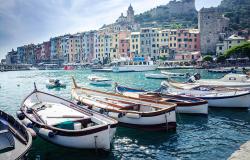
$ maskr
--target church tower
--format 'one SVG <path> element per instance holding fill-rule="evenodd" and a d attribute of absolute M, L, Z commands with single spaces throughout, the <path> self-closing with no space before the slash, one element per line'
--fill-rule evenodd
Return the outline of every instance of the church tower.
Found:
<path fill-rule="evenodd" d="M 134 23 L 134 11 L 132 5 L 131 7 L 131 3 L 127 11 L 127 21 L 130 23 Z"/>

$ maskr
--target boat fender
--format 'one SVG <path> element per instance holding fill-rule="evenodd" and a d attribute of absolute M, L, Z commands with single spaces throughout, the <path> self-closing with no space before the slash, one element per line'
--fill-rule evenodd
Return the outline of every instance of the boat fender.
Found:
<path fill-rule="evenodd" d="M 109 112 L 108 115 L 109 116 L 113 118 L 121 118 L 123 116 L 122 113 L 113 112 Z"/>
<path fill-rule="evenodd" d="M 135 119 L 139 119 L 140 118 L 140 114 L 132 113 L 126 113 L 126 117 Z"/>
<path fill-rule="evenodd" d="M 92 110 L 96 111 L 100 113 L 104 113 L 104 109 L 102 108 L 94 107 L 93 105 Z"/>
<path fill-rule="evenodd" d="M 34 139 L 38 136 L 37 135 L 36 132 L 32 129 L 31 128 L 27 128 L 27 130 L 31 135 L 33 140 Z"/>
<path fill-rule="evenodd" d="M 33 113 L 33 109 L 32 108 L 28 108 L 27 111 L 28 114 L 32 114 Z"/>
<path fill-rule="evenodd" d="M 38 132 L 39 132 L 39 134 L 46 136 L 50 138 L 53 138 L 55 135 L 56 134 L 52 131 L 44 128 L 40 128 Z"/>
<path fill-rule="evenodd" d="M 28 128 L 33 128 L 33 124 L 28 118 L 24 118 L 24 119 L 20 121 Z"/>
<path fill-rule="evenodd" d="M 19 120 L 24 120 L 25 118 L 25 114 L 21 111 L 20 110 L 16 112 L 16 115 Z"/>

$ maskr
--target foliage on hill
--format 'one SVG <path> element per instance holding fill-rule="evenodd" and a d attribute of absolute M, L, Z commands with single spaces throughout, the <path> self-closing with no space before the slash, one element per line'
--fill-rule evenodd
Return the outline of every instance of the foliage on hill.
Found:
<path fill-rule="evenodd" d="M 170 1 L 170 3 L 165 5 L 159 6 L 150 10 L 135 16 L 135 20 L 140 23 L 142 27 L 152 26 L 163 27 L 167 27 L 171 28 L 173 26 L 172 25 L 184 27 L 196 27 L 198 22 L 197 18 L 198 14 L 197 10 L 190 4 L 194 3 L 195 2 L 191 0 L 182 0 L 177 2 L 175 1 Z M 174 7 L 178 8 L 178 6 L 183 9 L 183 10 L 174 9 L 176 8 Z M 188 9 L 184 11 L 184 9 L 184 8 L 188 8 Z M 179 6 L 181 5 L 182 7 Z"/>
<path fill-rule="evenodd" d="M 238 46 L 236 46 L 231 48 L 225 52 L 224 56 L 228 58 L 231 57 L 241 58 L 248 57 L 250 58 L 250 42 L 247 42 L 242 44 Z"/>
<path fill-rule="evenodd" d="M 197 27 L 198 21 L 198 16 L 197 12 L 195 8 L 190 10 L 189 12 L 182 12 L 181 10 L 177 10 L 175 11 L 180 14 L 174 14 L 170 13 L 175 9 L 173 7 L 172 9 L 170 4 L 178 3 L 182 3 L 180 2 L 171 2 L 170 0 L 170 3 L 166 5 L 160 6 L 135 16 L 136 21 L 140 23 L 142 27 L 154 26 L 155 27 L 165 27 L 170 28 L 174 25 L 175 26 L 180 26 L 184 28 L 187 27 Z M 230 29 L 233 30 L 238 30 L 247 29 L 250 34 L 250 0 L 222 0 L 221 4 L 217 7 L 221 12 L 226 17 L 230 18 Z M 182 0 L 184 4 L 185 3 L 192 3 L 191 0 Z"/>
<path fill-rule="evenodd" d="M 224 13 L 225 17 L 231 18 L 230 19 L 230 28 L 233 30 L 237 30 L 246 29 L 250 30 L 250 0 L 223 0 L 219 6 L 218 8 Z"/>

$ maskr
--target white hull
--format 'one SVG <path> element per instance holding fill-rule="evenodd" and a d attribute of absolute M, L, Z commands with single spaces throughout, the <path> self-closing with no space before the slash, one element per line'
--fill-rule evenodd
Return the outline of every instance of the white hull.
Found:
<path fill-rule="evenodd" d="M 112 85 L 112 81 L 91 81 L 90 84 L 95 85 Z"/>
<path fill-rule="evenodd" d="M 127 65 L 125 66 L 117 66 L 112 68 L 113 72 L 138 72 L 149 71 L 153 71 L 157 69 L 157 65 Z"/>
<path fill-rule="evenodd" d="M 172 88 L 169 88 L 164 92 L 177 95 L 184 95 L 191 96 L 203 99 L 208 101 L 209 108 L 210 107 L 220 107 L 239 108 L 249 108 L 250 106 L 249 100 L 250 98 L 250 92 L 248 91 L 222 91 L 224 92 L 218 91 L 203 91 L 189 90 L 177 89 L 170 87 Z"/>
<path fill-rule="evenodd" d="M 186 78 L 186 74 L 182 73 L 175 73 L 163 71 L 161 71 L 161 73 L 171 78 Z"/>
<path fill-rule="evenodd" d="M 185 106 L 179 106 L 176 108 L 176 112 L 178 113 L 187 114 L 202 114 L 207 115 L 208 113 L 208 104 L 200 104 L 202 105 L 188 106 L 189 107 Z"/>
<path fill-rule="evenodd" d="M 46 134 L 42 134 L 38 132 L 36 133 L 44 139 L 54 144 L 59 145 L 65 147 L 83 149 L 81 148 L 88 149 L 101 149 L 108 150 L 110 149 L 110 145 L 111 137 L 108 135 L 110 135 L 109 130 L 105 130 L 100 132 L 88 135 L 80 136 L 73 137 L 56 135 L 57 136 L 49 138 Z M 115 133 L 115 130 L 116 129 L 110 129 L 114 131 L 110 131 Z"/>
<path fill-rule="evenodd" d="M 237 88 L 246 87 L 250 87 L 250 82 L 227 82 L 212 80 L 200 80 L 195 83 L 195 84 L 199 85 L 203 85 L 215 87 L 217 86 L 224 87 L 232 87 Z"/>
<path fill-rule="evenodd" d="M 167 76 L 163 74 L 145 74 L 146 79 L 147 78 L 156 79 L 168 79 L 168 76 Z"/>
<path fill-rule="evenodd" d="M 250 108 L 250 104 L 249 102 L 250 98 L 250 94 L 247 95 L 238 97 L 227 98 L 223 99 L 205 99 L 207 100 L 210 107 L 222 107 L 239 108 Z"/>

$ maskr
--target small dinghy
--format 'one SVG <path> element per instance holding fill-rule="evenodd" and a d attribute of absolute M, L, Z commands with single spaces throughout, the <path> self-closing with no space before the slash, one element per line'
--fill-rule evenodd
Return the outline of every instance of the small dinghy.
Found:
<path fill-rule="evenodd" d="M 26 157 L 27 153 L 30 148 L 32 144 L 32 138 L 31 134 L 26 127 L 22 125 L 19 121 L 16 120 L 11 116 L 0 110 L 0 159 L 3 160 L 10 160 L 23 159 Z"/>
<path fill-rule="evenodd" d="M 112 81 L 113 80 L 102 77 L 100 77 L 92 75 L 88 76 L 88 78 L 89 82 L 90 80 L 90 84 L 95 85 L 103 86 L 112 85 Z"/>
<path fill-rule="evenodd" d="M 154 130 L 176 130 L 176 117 L 175 108 L 176 104 L 172 103 L 160 102 L 156 102 L 150 99 L 146 100 L 137 98 L 133 98 L 124 96 L 117 94 L 99 91 L 83 88 L 78 87 L 73 77 L 73 82 L 72 95 L 77 101 L 85 105 L 90 106 L 90 109 L 94 110 L 107 115 L 119 121 L 119 124 L 125 126 L 137 129 Z"/>
<path fill-rule="evenodd" d="M 61 81 L 57 79 L 49 79 L 47 83 L 46 82 L 46 87 L 50 89 L 55 88 L 65 88 L 66 86 L 66 84 L 65 84 Z"/>
<path fill-rule="evenodd" d="M 125 96 L 132 97 L 134 97 L 142 99 L 151 99 L 157 101 L 161 101 L 175 103 L 177 104 L 176 112 L 178 113 L 193 114 L 208 114 L 208 102 L 202 99 L 185 96 L 174 95 L 168 94 L 162 94 L 155 92 L 148 92 L 144 90 L 130 88 L 122 86 L 116 85 L 115 89 L 116 89 L 117 92 Z"/>
<path fill-rule="evenodd" d="M 168 79 L 169 77 L 169 76 L 162 74 L 148 74 L 150 73 L 146 74 L 145 75 L 146 78 L 157 79 Z"/>
<path fill-rule="evenodd" d="M 161 71 L 161 73 L 167 76 L 169 77 L 167 78 L 186 78 L 190 77 L 190 74 L 188 73 L 174 73 L 165 71 Z"/>
<path fill-rule="evenodd" d="M 46 93 L 39 91 L 35 88 L 35 89 L 29 96 L 25 98 L 21 105 L 20 111 L 21 111 L 18 115 L 19 119 L 22 120 L 25 125 L 33 128 L 38 135 L 48 141 L 55 144 L 66 147 L 84 149 L 100 149 L 109 150 L 111 141 L 116 131 L 117 121 L 101 114 L 81 107 L 71 102 L 56 96 Z"/>
<path fill-rule="evenodd" d="M 174 83 L 169 81 L 168 83 L 166 82 L 162 83 L 162 88 L 161 92 L 163 93 L 167 93 L 177 95 L 183 95 L 201 98 L 208 101 L 208 105 L 211 107 L 221 107 L 242 108 L 249 108 L 250 106 L 249 100 L 250 98 L 250 91 L 248 90 L 230 88 L 222 87 L 201 86 L 197 85 L 196 86 L 190 85 L 192 86 L 182 85 L 178 85 L 178 81 Z"/>

